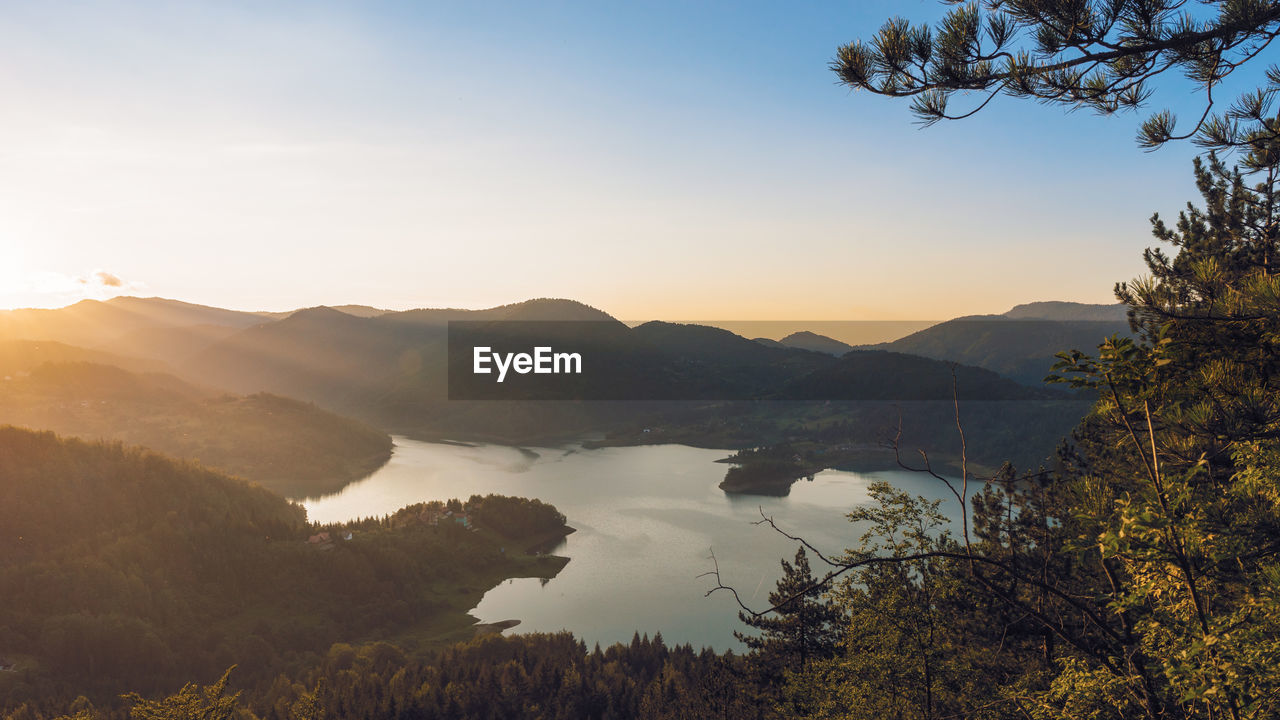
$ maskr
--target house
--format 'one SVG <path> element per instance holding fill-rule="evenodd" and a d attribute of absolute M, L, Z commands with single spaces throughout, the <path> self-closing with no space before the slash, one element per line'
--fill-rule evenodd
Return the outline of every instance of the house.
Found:
<path fill-rule="evenodd" d="M 321 532 L 310 537 L 307 541 L 308 544 L 317 545 L 332 542 L 329 532 Z"/>
<path fill-rule="evenodd" d="M 466 513 L 457 513 L 453 515 L 454 521 L 466 528 L 471 528 L 472 526 L 470 516 Z"/>

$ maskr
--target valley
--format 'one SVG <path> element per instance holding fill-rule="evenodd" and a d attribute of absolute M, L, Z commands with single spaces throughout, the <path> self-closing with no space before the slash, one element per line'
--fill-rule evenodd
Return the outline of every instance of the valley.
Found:
<path fill-rule="evenodd" d="M 123 298 L 51 311 L 0 311 L 0 423 L 56 432 L 67 439 L 10 428 L 0 432 L 0 468 L 11 468 L 0 505 L 24 512 L 0 516 L 0 527 L 22 542 L 0 565 L 6 585 L 27 587 L 26 599 L 0 612 L 0 632 L 18 670 L 0 675 L 0 695 L 11 705 L 34 693 L 56 698 L 72 686 L 104 702 L 116 688 L 165 691 L 186 677 L 209 677 L 234 662 L 251 685 L 313 665 L 333 643 L 390 642 L 411 658 L 427 658 L 477 634 L 535 638 L 562 630 L 607 646 L 648 628 L 671 641 L 720 650 L 742 649 L 728 595 L 702 600 L 712 551 L 723 578 L 754 587 L 771 587 L 790 540 L 757 524 L 762 513 L 823 547 L 844 548 L 853 532 L 843 510 L 867 501 L 867 488 L 884 479 L 945 502 L 945 485 L 900 467 L 892 447 L 948 476 L 961 472 L 955 402 L 964 416 L 968 471 L 994 475 L 1006 460 L 1028 468 L 1043 463 L 1088 407 L 1087 397 L 971 365 L 892 350 L 853 348 L 810 332 L 765 343 L 715 327 L 656 322 L 629 327 L 588 306 L 562 300 L 538 300 L 479 311 L 306 309 L 291 313 L 240 313 L 153 299 Z M 525 342 L 528 328 L 547 329 L 591 360 L 614 363 L 573 398 L 449 399 L 449 321 L 476 320 L 498 343 Z M 992 349 L 965 357 L 988 363 L 1017 331 L 976 336 Z M 930 348 L 943 356 L 956 332 L 945 322 Z M 67 565 L 91 547 L 100 548 L 88 574 Z M 1022 346 L 1023 364 L 1045 361 L 1034 338 Z M 144 660 L 103 673 L 118 653 Z M 88 486 L 77 467 L 94 467 Z"/>

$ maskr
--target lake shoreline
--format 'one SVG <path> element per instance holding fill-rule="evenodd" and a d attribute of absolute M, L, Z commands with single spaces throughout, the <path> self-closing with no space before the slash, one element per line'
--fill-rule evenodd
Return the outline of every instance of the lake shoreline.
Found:
<path fill-rule="evenodd" d="M 793 541 L 755 525 L 762 512 L 819 546 L 838 554 L 849 544 L 848 508 L 866 501 L 865 489 L 873 478 L 826 470 L 813 481 L 794 484 L 788 497 L 738 496 L 719 489 L 731 450 L 665 443 L 585 449 L 577 445 L 521 449 L 505 445 L 432 443 L 396 435 L 393 461 L 370 477 L 336 495 L 305 503 L 309 517 L 319 522 L 341 522 L 352 518 L 377 517 L 416 502 L 492 494 L 541 499 L 566 515 L 565 527 L 520 539 L 491 535 L 495 552 L 503 547 L 510 557 L 500 573 L 473 577 L 464 591 L 449 596 L 444 614 L 421 618 L 414 629 L 404 628 L 410 643 L 422 645 L 473 639 L 477 626 L 518 619 L 520 624 L 504 630 L 508 634 L 571 631 L 589 645 L 629 641 L 634 633 L 662 633 L 669 641 L 736 651 L 743 647 L 731 634 L 740 627 L 731 599 L 721 592 L 706 598 L 709 548 L 713 548 L 726 580 L 750 592 L 771 587 L 781 570 L 777 560 L 795 555 Z M 945 488 L 932 479 L 892 470 L 880 476 L 914 494 L 942 498 Z"/>

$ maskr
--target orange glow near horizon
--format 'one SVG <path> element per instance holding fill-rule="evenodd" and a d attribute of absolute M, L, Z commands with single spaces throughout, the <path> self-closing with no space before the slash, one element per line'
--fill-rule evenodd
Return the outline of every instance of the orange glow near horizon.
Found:
<path fill-rule="evenodd" d="M 859 320 L 936 319 L 1001 312 L 1021 303 L 1051 299 L 1108 304 L 1114 283 L 1140 274 L 1152 210 L 1175 211 L 1194 193 L 1188 147 L 1146 155 L 1133 148 L 1130 126 L 1011 103 L 979 118 L 919 131 L 901 106 L 834 91 L 826 63 L 845 32 L 822 12 L 789 6 L 757 10 L 761 54 L 702 52 L 703 43 L 746 43 L 709 10 L 693 12 L 705 25 L 685 26 L 642 12 L 611 32 L 562 28 L 614 20 L 560 6 L 513 8 L 500 27 L 463 6 L 418 11 L 407 25 L 363 9 L 312 5 L 281 14 L 256 6 L 199 3 L 126 9 L 89 3 L 72 11 L 36 4 L 14 9 L 0 36 L 9 64 L 32 72 L 0 74 L 0 87 L 13 108 L 0 121 L 0 307 L 53 307 L 120 294 L 158 296 L 229 309 L 279 311 L 319 305 L 364 304 L 385 308 L 486 307 L 540 297 L 574 298 L 621 318 L 683 318 Z M 527 82 L 511 83 L 509 65 L 492 54 L 495 41 L 520 56 Z M 777 81 L 743 83 L 754 71 Z"/>

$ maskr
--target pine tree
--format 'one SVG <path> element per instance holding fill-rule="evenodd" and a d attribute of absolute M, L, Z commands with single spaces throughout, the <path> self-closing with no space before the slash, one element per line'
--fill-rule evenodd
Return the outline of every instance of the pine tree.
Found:
<path fill-rule="evenodd" d="M 964 3 L 943 0 L 954 8 L 933 27 L 890 18 L 873 38 L 840 46 L 831 67 L 845 86 L 886 96 L 912 98 L 912 111 L 924 124 L 973 116 L 999 94 L 1107 113 L 1138 109 L 1150 95 L 1152 82 L 1166 73 L 1184 75 L 1204 97 L 1204 110 L 1190 127 L 1179 127 L 1171 111 L 1157 112 L 1142 125 L 1138 143 L 1150 148 L 1172 140 L 1190 138 L 1206 148 L 1259 147 L 1280 140 L 1280 119 L 1270 113 L 1270 97 L 1280 86 L 1280 72 L 1273 67 L 1256 90 L 1243 93 L 1227 112 L 1213 114 L 1223 81 L 1242 65 L 1263 54 L 1280 31 L 1280 2 L 1273 0 L 1202 0 L 1193 11 L 1184 0 L 984 0 Z M 951 110 L 948 101 L 957 94 L 974 98 L 963 110 Z"/>
<path fill-rule="evenodd" d="M 789 679 L 785 697 L 815 717 L 1010 717 L 1115 719 L 1256 718 L 1280 716 L 1280 279 L 1275 276 L 1279 154 L 1254 153 L 1243 170 L 1230 170 L 1213 157 L 1195 167 L 1204 205 L 1187 209 L 1173 228 L 1154 218 L 1155 236 L 1178 250 L 1172 258 L 1159 249 L 1146 253 L 1151 276 L 1118 286 L 1119 298 L 1132 305 L 1133 338 L 1110 337 L 1092 354 L 1075 351 L 1062 354 L 1061 378 L 1098 394 L 1095 406 L 1077 430 L 1059 469 L 1016 478 L 1007 470 L 990 481 L 947 482 L 961 506 L 961 539 L 938 534 L 939 509 L 883 486 L 872 486 L 874 503 L 851 516 L 873 524 L 861 547 L 842 561 L 848 581 L 834 596 L 852 617 L 845 655 Z"/>
<path fill-rule="evenodd" d="M 1091 544 L 1106 582 L 1095 590 L 1098 604 L 1105 602 L 1127 664 L 1110 668 L 1096 661 L 1076 659 L 1056 681 L 1048 698 L 1060 704 L 1114 706 L 1118 692 L 1136 699 L 1144 715 L 1197 717 L 1265 717 L 1280 713 L 1280 495 L 1280 279 L 1274 275 L 1276 236 L 1275 207 L 1280 198 L 1275 154 L 1255 153 L 1249 161 L 1261 180 L 1250 186 L 1240 170 L 1230 170 L 1214 157 L 1195 165 L 1204 208 L 1188 207 L 1173 228 L 1154 218 L 1155 236 L 1179 249 L 1175 258 L 1153 249 L 1145 256 L 1151 276 L 1117 286 L 1119 298 L 1131 304 L 1136 339 L 1111 338 L 1100 347 L 1096 359 L 1077 352 L 1066 354 L 1060 366 L 1079 385 L 1098 389 L 1100 401 L 1078 433 L 1077 460 L 1064 482 L 1093 512 L 1058 513 L 1075 537 L 1075 549 Z"/>
<path fill-rule="evenodd" d="M 232 665 L 215 684 L 205 687 L 192 683 L 185 685 L 179 692 L 158 700 L 148 700 L 133 692 L 123 697 L 133 703 L 129 717 L 133 720 L 230 720 L 236 716 L 238 711 L 237 702 L 240 696 L 239 692 L 228 694 L 227 689 L 231 673 L 235 669 Z"/>
<path fill-rule="evenodd" d="M 824 588 L 812 574 L 807 555 L 802 545 L 796 552 L 794 564 L 781 560 L 783 574 L 768 598 L 774 612 L 764 615 L 751 615 L 740 611 L 739 618 L 746 624 L 760 631 L 759 636 L 735 631 L 734 635 L 750 648 L 756 660 L 770 678 L 780 679 L 784 670 L 801 671 L 811 662 L 832 657 L 839 646 L 843 622 L 843 613 L 823 598 Z"/>

